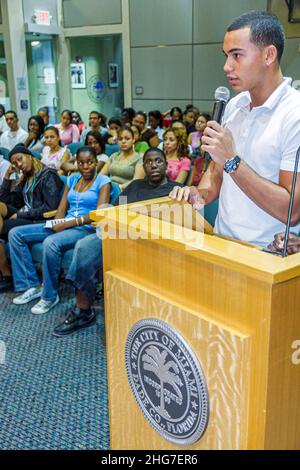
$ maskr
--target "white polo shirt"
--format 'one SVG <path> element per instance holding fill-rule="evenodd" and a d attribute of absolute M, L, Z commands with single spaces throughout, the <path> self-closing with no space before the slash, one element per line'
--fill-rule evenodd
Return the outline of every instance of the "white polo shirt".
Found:
<path fill-rule="evenodd" d="M 0 147 L 3 147 L 9 150 L 12 150 L 17 144 L 25 142 L 28 136 L 28 134 L 25 130 L 20 127 L 19 127 L 17 131 L 13 131 L 9 130 L 4 132 L 0 137 Z"/>
<path fill-rule="evenodd" d="M 263 105 L 250 110 L 250 94 L 246 92 L 241 93 L 229 102 L 224 113 L 223 125 L 231 130 L 233 135 L 238 155 L 259 175 L 278 184 L 280 170 L 293 172 L 296 152 L 300 144 L 300 93 L 290 86 L 292 80 L 285 78 L 283 83 L 276 89 Z M 214 229 L 216 233 L 259 245 L 265 246 L 273 240 L 274 234 L 285 230 L 285 225 L 261 209 L 243 193 L 229 174 L 223 171 L 223 182 L 221 188 L 219 200 L 219 209 Z M 293 231 L 299 231 L 299 226 L 293 227 Z"/>

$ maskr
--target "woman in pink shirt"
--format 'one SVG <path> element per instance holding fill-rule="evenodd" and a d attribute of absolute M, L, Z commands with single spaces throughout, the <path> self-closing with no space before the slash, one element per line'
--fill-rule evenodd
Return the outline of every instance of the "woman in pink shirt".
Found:
<path fill-rule="evenodd" d="M 189 154 L 186 137 L 186 132 L 179 128 L 174 129 L 170 129 L 166 130 L 163 136 L 163 147 L 167 158 L 168 164 L 166 175 L 169 180 L 184 184 L 188 176 L 191 166 L 191 160 L 188 154 Z"/>
<path fill-rule="evenodd" d="M 71 111 L 66 109 L 67 110 L 62 111 L 61 116 L 61 122 L 60 124 L 56 124 L 55 127 L 57 127 L 59 131 L 59 136 L 61 141 L 63 145 L 67 145 L 74 142 L 79 142 L 80 138 L 80 134 L 78 128 L 75 124 L 72 124 L 72 113 Z"/>

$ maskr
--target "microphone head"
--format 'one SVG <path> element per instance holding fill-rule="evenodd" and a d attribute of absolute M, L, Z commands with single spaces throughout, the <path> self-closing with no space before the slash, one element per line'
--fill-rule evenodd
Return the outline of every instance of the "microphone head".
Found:
<path fill-rule="evenodd" d="M 214 97 L 216 101 L 224 101 L 226 104 L 230 97 L 230 92 L 228 88 L 221 86 L 215 90 L 215 94 Z"/>

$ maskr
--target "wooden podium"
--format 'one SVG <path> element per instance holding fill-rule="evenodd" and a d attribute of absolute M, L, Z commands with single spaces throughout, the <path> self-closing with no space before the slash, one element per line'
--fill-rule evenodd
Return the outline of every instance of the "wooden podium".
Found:
<path fill-rule="evenodd" d="M 139 208 L 149 208 L 155 200 L 91 213 L 93 220 L 102 222 L 104 238 L 103 243 L 107 355 L 111 449 L 178 449 L 300 449 L 300 354 L 296 348 L 300 338 L 300 253 L 284 259 L 261 251 L 257 248 L 193 230 L 195 219 L 183 233 L 172 217 L 168 222 L 155 214 L 151 216 L 138 214 Z M 176 445 L 164 438 L 148 423 L 136 402 L 128 381 L 125 365 L 125 345 L 129 331 L 140 319 L 159 318 L 177 331 L 186 341 L 200 362 L 207 383 L 210 413 L 207 429 L 200 439 L 189 447 Z M 168 205 L 167 198 L 155 201 Z M 204 230 L 211 232 L 207 223 Z M 105 235 L 111 230 L 110 239 Z"/>

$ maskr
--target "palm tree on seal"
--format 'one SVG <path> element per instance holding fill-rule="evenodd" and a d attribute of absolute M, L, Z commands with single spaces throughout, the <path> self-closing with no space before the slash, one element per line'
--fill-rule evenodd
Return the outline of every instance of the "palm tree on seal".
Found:
<path fill-rule="evenodd" d="M 179 368 L 177 364 L 173 361 L 165 362 L 168 353 L 165 349 L 161 352 L 157 347 L 153 345 L 146 349 L 146 354 L 142 355 L 143 366 L 145 370 L 152 372 L 157 376 L 160 381 L 160 385 L 161 389 L 160 394 L 160 406 L 155 408 L 164 418 L 168 419 L 171 417 L 165 408 L 164 391 L 164 384 L 168 384 L 173 387 L 177 394 L 179 400 L 182 400 L 182 394 L 179 387 L 183 385 L 183 384 L 179 376 Z M 172 368 L 175 373 L 171 372 Z"/>

